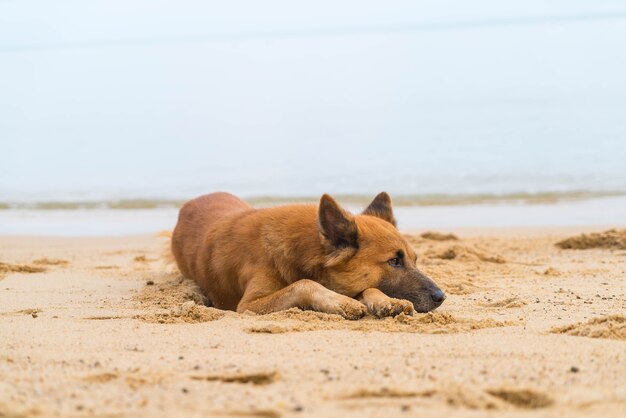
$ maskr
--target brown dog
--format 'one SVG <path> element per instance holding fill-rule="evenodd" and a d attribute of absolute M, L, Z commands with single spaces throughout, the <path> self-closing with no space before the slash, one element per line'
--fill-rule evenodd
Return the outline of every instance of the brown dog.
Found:
<path fill-rule="evenodd" d="M 195 280 L 215 307 L 242 312 L 248 310 L 258 313 L 268 313 L 296 307 L 338 314 L 350 319 L 357 319 L 369 312 L 380 317 L 402 313 L 425 312 L 435 309 L 444 301 L 445 295 L 433 281 L 416 268 L 416 253 L 396 228 L 390 197 L 384 192 L 379 194 L 361 215 L 353 215 L 344 210 L 328 195 L 322 196 L 319 207 L 312 205 L 291 205 L 257 210 L 231 194 L 221 192 L 202 196 L 188 202 L 181 208 L 172 239 L 172 250 L 181 273 Z"/>

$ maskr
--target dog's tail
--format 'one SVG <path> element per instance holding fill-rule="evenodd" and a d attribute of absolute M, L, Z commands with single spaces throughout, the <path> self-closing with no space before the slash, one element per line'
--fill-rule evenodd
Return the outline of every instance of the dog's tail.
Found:
<path fill-rule="evenodd" d="M 171 272 L 178 272 L 177 264 L 171 248 L 171 243 L 173 231 L 164 230 L 157 233 L 157 237 L 163 238 L 163 245 L 160 258 L 163 265 L 166 271 Z"/>

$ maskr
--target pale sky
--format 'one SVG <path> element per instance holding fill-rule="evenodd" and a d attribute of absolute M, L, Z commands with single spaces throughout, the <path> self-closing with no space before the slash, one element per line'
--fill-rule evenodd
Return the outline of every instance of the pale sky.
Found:
<path fill-rule="evenodd" d="M 247 194 L 291 193 L 295 190 L 361 192 L 377 187 L 403 189 L 410 183 L 410 193 L 435 192 L 459 185 L 459 191 L 489 191 L 507 169 L 513 180 L 502 179 L 500 189 L 542 186 L 619 188 L 623 186 L 626 94 L 626 4 L 622 1 L 352 1 L 293 2 L 289 1 L 30 1 L 0 0 L 0 200 L 51 198 L 56 196 L 189 195 L 205 188 L 227 188 Z M 365 175 L 372 185 L 361 183 Z M 439 187 L 431 178 L 442 179 Z"/>

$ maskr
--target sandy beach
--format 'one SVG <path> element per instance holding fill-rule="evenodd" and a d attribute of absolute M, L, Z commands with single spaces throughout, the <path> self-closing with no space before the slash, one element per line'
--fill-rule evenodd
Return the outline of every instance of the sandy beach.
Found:
<path fill-rule="evenodd" d="M 0 418 L 252 417 L 271 418 L 626 417 L 626 81 L 626 1 L 423 1 L 365 2 L 354 0 L 305 2 L 236 0 L 228 2 L 127 0 L 50 2 L 0 0 Z M 214 309 L 237 306 L 264 313 L 281 307 L 307 306 L 352 317 L 390 312 L 394 304 L 407 310 L 395 317 L 348 320 L 336 315 L 294 308 L 265 315 Z M 365 307 L 303 281 L 286 290 L 280 280 L 312 279 L 365 302 Z M 174 228 L 177 256 L 185 273 L 202 281 L 215 303 L 177 269 L 169 250 Z M 310 206 L 253 214 L 237 199 L 218 192 L 228 192 L 256 210 L 302 203 Z M 419 314 L 410 315 L 409 302 L 385 301 L 380 292 L 411 299 Z M 399 230 L 416 250 L 418 273 L 411 249 L 397 234 Z M 353 222 L 344 211 L 365 216 Z"/>
<path fill-rule="evenodd" d="M 427 409 L 428 416 L 622 416 L 626 415 L 626 246 L 620 233 L 587 238 L 555 246 L 564 239 L 604 228 L 459 229 L 423 235 L 421 230 L 407 236 L 420 255 L 419 265 L 446 290 L 449 299 L 434 313 L 347 322 L 336 316 L 295 310 L 263 316 L 220 311 L 203 306 L 203 297 L 192 283 L 161 259 L 168 239 L 158 234 L 126 237 L 68 238 L 4 236 L 0 240 L 0 417 L 237 416 L 266 417 L 335 417 L 422 416 Z"/>

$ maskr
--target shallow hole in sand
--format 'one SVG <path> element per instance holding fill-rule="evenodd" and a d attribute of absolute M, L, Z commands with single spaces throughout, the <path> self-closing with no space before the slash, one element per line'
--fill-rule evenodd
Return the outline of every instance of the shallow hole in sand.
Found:
<path fill-rule="evenodd" d="M 518 408 L 531 409 L 535 409 L 547 407 L 553 404 L 553 400 L 548 396 L 542 393 L 529 389 L 497 389 L 495 390 L 487 390 L 487 393 L 508 403 Z"/>
<path fill-rule="evenodd" d="M 250 383 L 254 385 L 265 385 L 273 383 L 280 378 L 279 372 L 274 371 L 270 372 L 262 372 L 226 375 L 206 375 L 202 376 L 198 375 L 190 376 L 190 379 L 200 381 L 217 381 L 225 383 L 238 383 L 245 384 Z"/>
<path fill-rule="evenodd" d="M 556 243 L 556 246 L 562 249 L 578 249 L 578 250 L 599 248 L 610 249 L 626 249 L 626 229 L 622 230 L 611 229 L 600 233 L 583 234 L 565 239 Z"/>
<path fill-rule="evenodd" d="M 446 234 L 432 231 L 428 231 L 421 234 L 420 237 L 428 240 L 441 241 L 457 241 L 460 239 L 455 235 L 450 233 Z"/>
<path fill-rule="evenodd" d="M 268 409 L 266 410 L 239 411 L 213 411 L 212 414 L 218 416 L 223 416 L 246 417 L 271 418 L 279 418 L 283 415 L 277 411 Z"/>
<path fill-rule="evenodd" d="M 345 320 L 341 316 L 319 312 L 303 310 L 296 308 L 264 315 L 249 313 L 240 314 L 229 311 L 224 311 L 206 306 L 207 300 L 202 294 L 196 283 L 179 275 L 164 274 L 150 279 L 153 284 L 145 286 L 135 299 L 147 312 L 135 316 L 135 318 L 148 322 L 169 324 L 174 323 L 197 323 L 218 320 L 226 316 L 248 320 L 243 322 L 245 332 L 257 334 L 278 334 L 294 332 L 325 330 L 345 330 L 386 332 L 445 333 L 466 332 L 479 329 L 516 325 L 520 325 L 491 319 L 473 319 L 457 318 L 447 313 L 433 312 L 411 316 L 401 314 L 393 318 L 378 319 L 369 317 L 356 321 Z M 249 326 L 249 319 L 258 322 Z"/>
<path fill-rule="evenodd" d="M 511 297 L 496 301 L 479 302 L 478 305 L 483 307 L 500 308 L 517 308 L 522 307 L 528 304 L 527 301 L 516 296 Z"/>
<path fill-rule="evenodd" d="M 8 263 L 0 262 L 0 281 L 10 273 L 38 273 L 45 272 L 48 270 L 44 267 L 36 266 L 25 264 L 12 264 Z"/>
<path fill-rule="evenodd" d="M 415 391 L 384 387 L 379 389 L 372 389 L 368 388 L 360 389 L 348 395 L 338 398 L 342 401 L 351 401 L 350 406 L 355 409 L 360 405 L 354 401 L 371 400 L 369 401 L 404 399 L 418 399 L 429 400 L 446 404 L 455 407 L 482 410 L 500 410 L 513 408 L 520 409 L 535 409 L 547 407 L 554 403 L 550 397 L 536 390 L 511 388 L 501 389 L 490 389 L 484 390 L 473 388 L 461 387 L 454 384 L 425 390 Z"/>
<path fill-rule="evenodd" d="M 37 308 L 30 308 L 28 309 L 22 309 L 22 310 L 6 312 L 0 313 L 0 315 L 4 316 L 19 315 L 30 315 L 34 317 L 36 317 L 39 313 L 43 312 L 41 309 Z"/>
<path fill-rule="evenodd" d="M 63 259 L 59 259 L 47 258 L 44 257 L 39 259 L 33 260 L 33 264 L 41 265 L 58 266 L 64 266 L 64 267 L 69 265 L 69 261 Z"/>
<path fill-rule="evenodd" d="M 581 322 L 564 326 L 552 328 L 549 332 L 559 334 L 563 334 L 593 338 L 597 338 L 612 339 L 626 341 L 626 316 L 619 314 L 594 318 L 586 322 Z"/>
<path fill-rule="evenodd" d="M 342 399 L 352 399 L 375 398 L 402 398 L 425 397 L 432 397 L 436 392 L 435 390 L 427 390 L 418 392 L 416 391 L 408 391 L 397 389 L 384 387 L 379 389 L 361 389 L 341 398 Z"/>
<path fill-rule="evenodd" d="M 490 255 L 473 247 L 461 245 L 453 245 L 439 252 L 430 252 L 428 255 L 432 258 L 436 258 L 444 260 L 476 261 L 500 264 L 505 264 L 506 260 L 502 257 L 498 255 Z"/>

